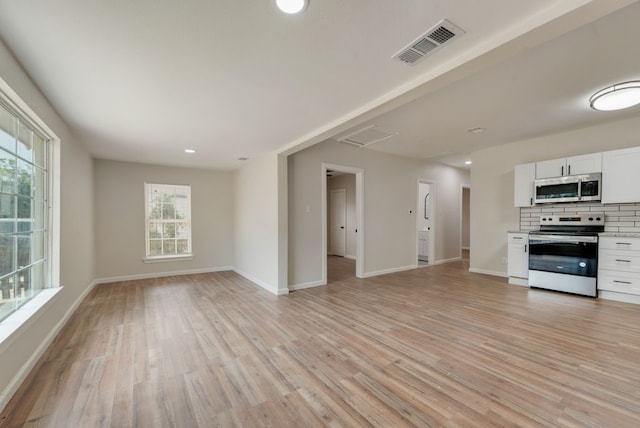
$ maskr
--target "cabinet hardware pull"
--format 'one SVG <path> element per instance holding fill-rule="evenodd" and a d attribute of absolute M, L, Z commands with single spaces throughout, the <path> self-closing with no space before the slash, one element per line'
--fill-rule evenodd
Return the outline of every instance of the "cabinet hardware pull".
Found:
<path fill-rule="evenodd" d="M 531 196 L 530 201 L 530 205 L 533 205 L 533 199 Z"/>
<path fill-rule="evenodd" d="M 632 261 L 630 260 L 617 259 L 614 261 L 619 262 L 624 262 L 629 263 Z"/>
<path fill-rule="evenodd" d="M 632 245 L 632 243 L 628 242 L 616 242 L 616 245 Z"/>
<path fill-rule="evenodd" d="M 568 175 L 571 175 L 571 167 L 572 166 L 568 165 Z"/>
<path fill-rule="evenodd" d="M 524 238 L 520 237 L 513 237 L 513 239 L 520 239 L 520 240 Z"/>
<path fill-rule="evenodd" d="M 525 244 L 524 249 L 525 254 L 527 251 L 527 244 Z"/>
<path fill-rule="evenodd" d="M 633 283 L 626 281 L 613 280 L 614 283 L 617 283 L 630 285 Z"/>
<path fill-rule="evenodd" d="M 564 176 L 564 166 L 561 166 L 561 176 Z"/>

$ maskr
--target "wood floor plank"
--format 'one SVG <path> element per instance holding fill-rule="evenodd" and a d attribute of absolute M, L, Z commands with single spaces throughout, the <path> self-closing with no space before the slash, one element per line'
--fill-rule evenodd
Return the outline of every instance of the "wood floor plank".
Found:
<path fill-rule="evenodd" d="M 230 271 L 124 282 L 98 286 L 86 298 L 0 416 L 0 427 L 61 427 L 270 426 L 284 427 L 399 426 L 494 427 L 503 426 L 640 427 L 640 306 L 507 285 L 503 279 L 468 272 L 468 260 L 365 279 L 354 278 L 354 260 L 329 257 L 329 286 L 296 291 L 286 296 L 274 296 Z"/>

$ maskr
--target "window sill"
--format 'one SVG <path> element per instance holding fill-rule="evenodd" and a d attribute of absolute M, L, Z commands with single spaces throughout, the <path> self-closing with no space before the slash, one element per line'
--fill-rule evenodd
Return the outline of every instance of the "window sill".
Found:
<path fill-rule="evenodd" d="M 186 261 L 193 260 L 193 254 L 187 254 L 183 255 L 173 255 L 169 256 L 151 257 L 147 257 L 143 258 L 143 263 L 159 263 L 179 261 Z"/>
<path fill-rule="evenodd" d="M 0 352 L 1 354 L 13 339 L 19 336 L 21 330 L 27 327 L 37 319 L 41 310 L 62 290 L 62 286 L 43 290 L 27 303 L 5 319 L 0 324 Z"/>

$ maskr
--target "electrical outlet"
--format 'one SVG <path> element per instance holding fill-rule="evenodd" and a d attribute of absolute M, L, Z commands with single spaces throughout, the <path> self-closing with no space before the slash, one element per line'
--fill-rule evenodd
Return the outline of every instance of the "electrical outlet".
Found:
<path fill-rule="evenodd" d="M 507 264 L 507 257 L 502 257 L 501 262 L 502 260 L 502 264 Z"/>

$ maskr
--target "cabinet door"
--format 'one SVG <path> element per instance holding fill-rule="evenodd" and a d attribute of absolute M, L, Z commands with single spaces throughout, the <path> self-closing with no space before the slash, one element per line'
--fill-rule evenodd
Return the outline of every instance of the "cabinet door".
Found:
<path fill-rule="evenodd" d="M 595 153 L 592 154 L 570 157 L 566 161 L 567 168 L 565 171 L 565 175 L 575 175 L 602 172 L 602 153 Z"/>
<path fill-rule="evenodd" d="M 613 203 L 627 203 L 640 202 L 640 162 L 640 147 L 634 147 L 634 148 L 610 151 L 602 153 L 602 203 L 606 204 Z"/>
<path fill-rule="evenodd" d="M 566 166 L 566 157 L 561 159 L 557 159 L 551 160 L 546 161 L 536 162 L 536 171 L 535 176 L 537 179 L 544 178 L 558 177 L 566 175 L 567 171 Z"/>
<path fill-rule="evenodd" d="M 528 234 L 509 234 L 508 245 L 508 276 L 513 277 L 528 278 Z"/>
<path fill-rule="evenodd" d="M 518 207 L 533 206 L 533 191 L 536 172 L 536 163 L 530 163 L 528 164 L 516 165 L 514 171 L 514 206 Z"/>

